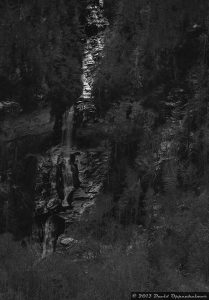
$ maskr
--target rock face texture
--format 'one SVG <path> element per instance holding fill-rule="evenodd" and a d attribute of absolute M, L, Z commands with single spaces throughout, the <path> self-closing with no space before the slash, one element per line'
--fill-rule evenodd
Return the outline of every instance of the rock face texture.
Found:
<path fill-rule="evenodd" d="M 16 104 L 0 103 L 0 154 L 5 160 L 0 161 L 0 194 L 2 206 L 0 213 L 4 210 L 8 203 L 9 185 L 16 186 L 29 194 L 28 187 L 22 185 L 26 180 L 24 165 L 24 160 L 29 154 L 37 159 L 37 167 L 35 176 L 32 196 L 30 200 L 33 205 L 32 212 L 36 225 L 33 232 L 43 245 L 43 257 L 55 251 L 58 236 L 63 233 L 68 225 L 78 221 L 83 215 L 87 216 L 103 188 L 104 182 L 109 168 L 110 150 L 106 144 L 105 139 L 97 129 L 98 122 L 96 115 L 92 91 L 94 80 L 102 54 L 104 45 L 104 30 L 109 23 L 103 16 L 102 0 L 95 4 L 91 0 L 86 9 L 87 13 L 86 25 L 87 37 L 86 44 L 83 55 L 83 91 L 81 96 L 70 110 L 65 113 L 61 114 L 63 139 L 61 143 L 54 146 L 53 133 L 57 121 L 51 116 L 50 107 L 40 107 L 35 111 L 25 114 L 18 108 Z M 68 160 L 73 153 L 76 157 L 76 164 L 80 185 L 76 186 L 72 177 L 71 167 Z M 14 174 L 14 168 L 16 173 L 10 184 L 8 180 L 10 171 Z M 2 114 L 7 114 L 5 118 L 1 118 Z M 69 112 L 72 118 L 68 118 Z M 76 127 L 77 135 L 74 131 Z"/>
<path fill-rule="evenodd" d="M 46 214 L 50 212 L 62 210 L 62 208 L 71 207 L 74 201 L 77 200 L 82 201 L 88 199 L 90 200 L 94 198 L 97 193 L 101 190 L 108 171 L 108 165 L 110 154 L 110 150 L 100 147 L 93 149 L 86 150 L 85 152 L 71 151 L 73 153 L 78 153 L 77 160 L 78 167 L 81 184 L 79 188 L 74 188 L 71 176 L 71 172 L 68 166 L 68 158 L 63 155 L 63 175 L 62 173 L 64 184 L 64 199 L 59 198 L 59 193 L 58 186 L 56 186 L 56 182 L 57 164 L 58 158 L 61 154 L 62 148 L 57 147 L 52 150 L 47 152 L 46 156 L 40 156 L 39 159 L 36 183 L 36 210 L 37 214 Z M 67 201 L 67 197 L 73 192 L 71 202 L 71 206 Z"/>
<path fill-rule="evenodd" d="M 110 150 L 100 147 L 93 149 L 89 149 L 83 152 L 71 151 L 71 153 L 77 154 L 77 162 L 79 174 L 79 178 L 81 183 L 79 188 L 73 187 L 72 176 L 71 171 L 68 166 L 69 155 L 62 155 L 62 147 L 57 147 L 47 152 L 45 156 L 40 156 L 38 166 L 35 193 L 35 209 L 37 218 L 42 219 L 45 225 L 42 222 L 42 230 L 44 230 L 44 255 L 50 252 L 47 247 L 55 249 L 56 240 L 59 236 L 56 222 L 61 219 L 64 220 L 65 228 L 72 223 L 79 221 L 84 212 L 88 214 L 88 212 L 94 204 L 97 197 L 102 191 L 104 182 L 108 172 L 110 156 Z M 56 181 L 58 168 L 56 163 L 60 163 L 59 156 L 62 156 L 63 174 L 63 199 L 60 198 L 60 192 Z M 49 241 L 51 239 L 55 242 Z"/>
<path fill-rule="evenodd" d="M 96 117 L 94 102 L 92 91 L 95 78 L 99 68 L 99 62 L 103 56 L 103 52 L 105 35 L 104 29 L 109 25 L 108 20 L 104 16 L 104 12 L 102 7 L 102 3 L 95 3 L 92 1 L 88 1 L 90 2 L 87 8 L 87 20 L 86 25 L 87 39 L 86 44 L 84 48 L 84 52 L 82 68 L 83 73 L 82 77 L 83 85 L 83 90 L 82 94 L 76 103 L 76 110 L 77 114 L 75 118 L 76 127 L 84 127 L 90 123 L 95 121 Z"/>

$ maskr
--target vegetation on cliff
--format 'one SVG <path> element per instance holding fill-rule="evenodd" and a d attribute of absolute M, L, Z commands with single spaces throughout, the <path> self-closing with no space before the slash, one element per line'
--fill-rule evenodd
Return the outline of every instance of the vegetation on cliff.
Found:
<path fill-rule="evenodd" d="M 96 74 L 93 93 L 99 121 L 105 129 L 105 135 L 112 154 L 110 168 L 104 191 L 96 205 L 92 219 L 70 228 L 75 238 L 79 236 L 85 242 L 65 251 L 66 255 L 55 254 L 43 261 L 37 261 L 37 249 L 29 245 L 25 248 L 12 240 L 11 236 L 0 236 L 0 258 L 3 262 L 0 271 L 0 295 L 4 294 L 4 299 L 95 299 L 127 299 L 131 290 L 151 291 L 209 291 L 208 279 L 209 271 L 208 176 L 209 172 L 208 129 L 209 58 L 208 31 L 209 6 L 207 0 L 127 0 L 109 1 L 105 0 L 104 5 L 105 12 L 110 21 L 110 27 L 106 30 L 104 54 Z M 48 1 L 43 1 L 38 7 L 23 3 L 17 19 L 18 26 L 1 25 L 0 32 L 4 37 L 7 28 L 9 35 L 8 43 L 14 40 L 14 36 L 22 35 L 22 39 L 17 39 L 18 47 L 9 45 L 7 52 L 2 46 L 0 57 L 5 57 L 0 66 L 0 70 L 10 84 L 20 83 L 20 87 L 25 86 L 26 78 L 36 78 L 29 87 L 30 91 L 51 90 L 48 94 L 52 104 L 52 111 L 56 112 L 58 124 L 66 105 L 76 95 L 80 96 L 78 80 L 81 60 L 77 50 L 82 47 L 78 16 L 82 9 L 76 1 L 62 1 L 48 9 Z M 33 178 L 31 173 L 27 173 L 31 180 L 27 180 L 21 173 L 19 185 L 26 180 L 27 186 L 24 196 L 33 195 Z M 3 18 L 9 18 L 7 13 L 14 10 L 14 19 L 17 12 L 14 5 L 7 8 L 2 5 Z M 20 207 L 17 221 L 14 217 L 13 233 L 17 223 L 22 227 Z M 18 181 L 18 167 L 12 173 Z M 23 94 L 19 93 L 19 99 L 25 104 Z M 29 41 L 26 48 L 23 47 L 25 39 Z M 12 268 L 18 256 L 18 264 Z M 14 61 L 10 60 L 12 52 Z M 36 26 L 39 33 L 36 37 Z"/>

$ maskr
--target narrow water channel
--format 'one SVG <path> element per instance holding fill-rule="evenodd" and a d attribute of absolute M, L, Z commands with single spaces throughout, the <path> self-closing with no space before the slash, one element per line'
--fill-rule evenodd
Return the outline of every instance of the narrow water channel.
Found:
<path fill-rule="evenodd" d="M 103 16 L 103 0 L 99 0 L 97 4 L 90 3 L 87 8 L 88 14 L 87 21 L 88 19 L 88 25 L 93 26 L 97 28 L 97 33 L 88 37 L 84 49 L 82 68 L 83 72 L 82 77 L 83 89 L 82 94 L 76 104 L 77 108 L 82 114 L 83 122 L 88 122 L 88 117 L 95 110 L 94 101 L 92 94 L 93 85 L 100 59 L 102 58 L 102 51 L 104 47 L 104 39 L 105 35 L 104 28 L 108 23 Z M 63 203 L 66 203 L 67 198 L 72 189 L 72 178 L 71 169 L 69 163 L 70 155 L 79 150 L 74 147 L 72 138 L 73 130 L 74 107 L 71 107 L 71 109 L 67 110 L 63 118 L 63 135 L 61 147 L 62 158 L 64 162 L 63 176 L 64 186 L 64 199 Z M 55 251 L 59 231 L 58 226 L 56 223 L 58 219 L 51 216 L 45 221 L 44 231 L 43 252 L 41 257 L 46 257 Z"/>

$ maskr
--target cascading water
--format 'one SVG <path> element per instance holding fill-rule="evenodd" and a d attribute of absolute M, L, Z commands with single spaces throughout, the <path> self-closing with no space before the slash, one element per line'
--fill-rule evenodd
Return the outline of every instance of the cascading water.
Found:
<path fill-rule="evenodd" d="M 51 217 L 49 217 L 46 221 L 44 229 L 44 236 L 43 247 L 42 258 L 43 258 L 53 253 L 55 249 L 55 236 L 54 234 L 55 230 L 55 226 L 54 222 L 53 222 Z"/>
<path fill-rule="evenodd" d="M 87 39 L 84 49 L 83 63 L 82 67 L 83 73 L 82 79 L 83 85 L 83 91 L 79 101 L 77 103 L 77 108 L 84 113 L 83 114 L 84 120 L 88 114 L 94 114 L 95 110 L 94 102 L 92 92 L 93 86 L 97 71 L 98 64 L 99 60 L 103 57 L 103 52 L 105 37 L 104 28 L 109 25 L 108 20 L 104 16 L 103 10 L 104 2 L 103 0 L 99 0 L 97 4 L 89 2 L 91 3 L 87 6 L 88 12 L 89 10 L 88 23 L 89 25 L 97 27 L 98 31 L 97 35 L 90 35 Z"/>
<path fill-rule="evenodd" d="M 63 129 L 62 145 L 64 149 L 65 154 L 67 155 L 69 154 L 71 149 L 72 149 L 72 141 L 73 123 L 74 110 L 73 106 L 69 109 L 71 110 L 67 110 L 64 116 Z"/>
<path fill-rule="evenodd" d="M 66 199 L 70 191 L 70 187 L 72 184 L 72 180 L 71 171 L 69 163 L 70 153 L 73 147 L 72 140 L 73 129 L 73 125 L 74 109 L 72 105 L 71 109 L 66 112 L 64 118 L 63 139 L 62 143 L 63 151 L 65 162 L 65 167 L 63 171 L 64 185 L 65 203 L 66 201 Z"/>
<path fill-rule="evenodd" d="M 104 5 L 104 1 L 103 0 L 99 0 L 99 4 L 102 8 Z"/>
<path fill-rule="evenodd" d="M 99 32 L 95 35 L 92 35 L 87 38 L 86 45 L 84 49 L 83 63 L 82 67 L 83 73 L 82 77 L 83 87 L 82 95 L 76 104 L 78 110 L 83 112 L 83 118 L 85 119 L 87 113 L 95 110 L 92 94 L 93 85 L 97 70 L 98 62 L 103 56 L 103 52 L 105 36 L 103 29 L 109 25 L 103 14 L 103 0 L 99 0 L 99 5 L 91 4 L 86 8 L 89 10 L 89 18 L 88 23 L 97 27 Z M 62 201 L 62 206 L 68 206 L 68 202 L 67 200 L 69 195 L 74 188 L 72 184 L 72 178 L 70 165 L 69 163 L 70 155 L 73 149 L 72 137 L 73 131 L 73 126 L 74 108 L 72 105 L 71 109 L 66 111 L 63 119 L 62 154 L 59 162 L 63 162 L 62 168 L 64 191 L 64 201 Z M 57 239 L 57 221 L 50 216 L 46 221 L 44 230 L 45 234 L 43 248 L 43 253 L 42 257 L 45 257 L 54 252 Z"/>
<path fill-rule="evenodd" d="M 74 109 L 72 105 L 71 109 L 66 111 L 63 120 L 63 125 L 62 132 L 63 130 L 62 141 L 62 159 L 58 159 L 57 163 L 61 163 L 62 160 L 63 166 L 62 170 L 64 185 L 64 199 L 63 203 L 66 203 L 70 190 L 71 185 L 72 187 L 72 179 L 70 167 L 69 163 L 70 153 L 73 147 L 72 142 L 73 123 Z M 58 236 L 57 235 L 57 225 L 56 219 L 52 216 L 48 217 L 48 218 L 45 223 L 44 230 L 44 236 L 43 247 L 42 258 L 43 258 L 51 254 L 55 251 L 55 248 Z"/>
<path fill-rule="evenodd" d="M 42 258 L 44 258 L 56 251 L 55 250 L 56 246 L 59 235 L 63 233 L 65 229 L 65 223 L 63 219 L 56 215 L 51 215 L 53 216 L 48 217 L 45 223 L 45 229 L 44 227 L 45 232 L 43 244 L 43 247 Z"/>

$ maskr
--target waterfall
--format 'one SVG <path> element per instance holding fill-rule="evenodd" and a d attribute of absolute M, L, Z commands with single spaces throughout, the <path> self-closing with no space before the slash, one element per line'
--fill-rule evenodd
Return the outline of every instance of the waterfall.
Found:
<path fill-rule="evenodd" d="M 81 78 L 83 85 L 83 89 L 80 98 L 76 103 L 76 107 L 78 111 L 82 112 L 83 121 L 87 119 L 88 121 L 88 114 L 95 111 L 95 107 L 92 92 L 93 86 L 97 71 L 98 62 L 103 56 L 103 51 L 105 39 L 105 34 L 103 30 L 100 30 L 103 25 L 103 29 L 108 25 L 108 21 L 104 18 L 103 12 L 104 0 L 99 0 L 95 11 L 95 6 L 91 6 L 89 7 L 91 15 L 93 19 L 93 24 L 97 26 L 99 31 L 97 34 L 88 37 L 84 49 L 82 67 L 83 74 L 82 74 Z M 61 164 L 61 171 L 63 176 L 64 194 L 64 199 L 61 203 L 64 208 L 69 206 L 68 200 L 67 202 L 68 197 L 74 189 L 72 182 L 71 168 L 69 163 L 70 155 L 73 149 L 73 140 L 72 142 L 73 126 L 74 108 L 73 106 L 68 110 L 66 111 L 63 118 L 62 139 L 62 152 L 57 162 Z M 44 230 L 45 234 L 43 246 L 43 257 L 47 256 L 55 251 L 55 248 L 57 239 L 56 226 L 56 222 L 50 217 L 46 220 Z"/>
<path fill-rule="evenodd" d="M 72 140 L 73 124 L 74 110 L 73 105 L 70 109 L 65 112 L 63 124 L 63 131 L 62 144 L 65 150 L 66 151 L 64 151 L 67 156 L 70 156 L 67 154 L 70 154 L 70 150 L 72 149 Z"/>
<path fill-rule="evenodd" d="M 62 153 L 57 162 L 58 163 L 63 163 L 62 174 L 63 174 L 64 188 L 64 203 L 66 203 L 70 190 L 71 185 L 72 187 L 72 179 L 70 167 L 69 163 L 70 153 L 72 149 L 72 140 L 73 124 L 74 110 L 73 105 L 70 109 L 65 112 L 63 120 L 62 137 Z M 57 238 L 57 225 L 53 216 L 50 216 L 46 221 L 44 227 L 44 234 L 43 249 L 42 256 L 43 258 L 51 254 L 55 251 L 55 249 Z"/>
<path fill-rule="evenodd" d="M 49 217 L 46 221 L 44 228 L 44 236 L 43 247 L 42 258 L 43 258 L 51 254 L 55 251 L 55 245 L 56 241 L 55 232 L 55 225 L 53 221 L 52 217 Z"/>
<path fill-rule="evenodd" d="M 104 0 L 99 0 L 95 6 L 92 0 L 92 4 L 88 6 L 90 16 L 89 25 L 93 25 L 92 24 L 98 28 L 98 32 L 95 36 L 94 34 L 87 37 L 86 45 L 84 47 L 82 67 L 83 73 L 82 78 L 83 86 L 83 90 L 77 105 L 78 110 L 82 111 L 82 115 L 84 120 L 90 118 L 94 115 L 95 111 L 95 107 L 92 92 L 94 83 L 98 69 L 99 63 L 98 63 L 103 56 L 103 52 L 105 40 L 104 28 L 109 25 L 108 20 L 104 16 L 103 12 Z"/>
<path fill-rule="evenodd" d="M 57 240 L 59 236 L 59 235 L 63 233 L 65 229 L 65 221 L 58 216 L 54 215 L 48 217 L 45 223 L 44 230 L 44 236 L 43 247 L 42 258 L 44 258 L 53 253 L 54 252 L 55 252 Z"/>
<path fill-rule="evenodd" d="M 104 0 L 99 0 L 99 4 L 102 8 L 104 5 Z"/>
<path fill-rule="evenodd" d="M 64 197 L 65 195 L 64 203 L 66 204 L 67 199 L 68 195 L 71 190 L 72 186 L 72 180 L 71 169 L 69 163 L 70 153 L 73 147 L 72 139 L 73 129 L 73 124 L 74 110 L 73 105 L 70 109 L 66 111 L 64 118 L 63 126 L 64 124 L 63 133 L 63 142 L 62 140 L 64 158 L 65 162 L 65 167 L 63 171 L 64 187 Z"/>

